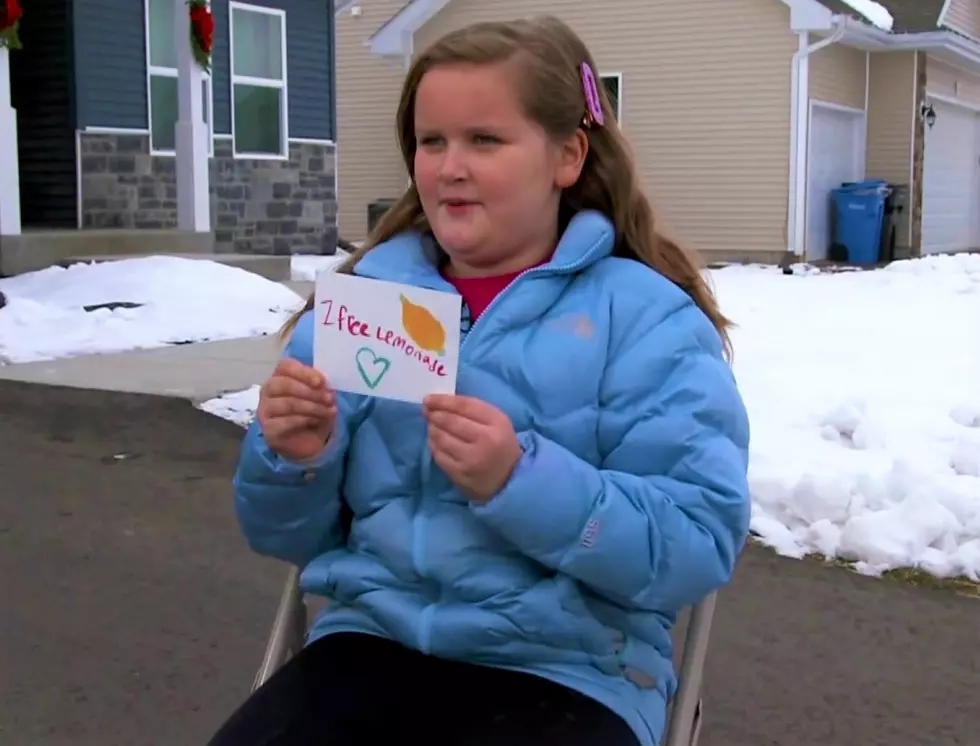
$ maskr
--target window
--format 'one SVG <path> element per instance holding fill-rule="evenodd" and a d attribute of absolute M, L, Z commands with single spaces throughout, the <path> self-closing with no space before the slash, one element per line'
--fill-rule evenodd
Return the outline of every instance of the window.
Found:
<path fill-rule="evenodd" d="M 600 79 L 610 99 L 617 121 L 621 122 L 622 105 L 621 103 L 622 73 L 609 73 L 611 74 L 600 75 Z"/>
<path fill-rule="evenodd" d="M 146 0 L 149 122 L 151 154 L 173 154 L 175 150 L 175 129 L 179 114 L 177 56 L 175 40 L 175 5 L 173 0 Z M 211 113 L 212 95 L 210 75 L 205 74 L 202 89 L 204 117 L 209 129 L 209 154 L 213 154 L 213 127 Z"/>
<path fill-rule="evenodd" d="M 232 1 L 230 5 L 230 36 L 232 99 L 232 124 L 234 152 L 237 157 L 260 158 L 288 157 L 285 13 L 281 10 L 243 4 Z"/>

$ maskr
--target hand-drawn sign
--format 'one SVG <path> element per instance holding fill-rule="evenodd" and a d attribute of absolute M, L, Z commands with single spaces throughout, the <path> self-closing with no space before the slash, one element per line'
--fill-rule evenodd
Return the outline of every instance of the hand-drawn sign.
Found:
<path fill-rule="evenodd" d="M 321 273 L 317 280 L 315 311 L 317 320 L 313 363 L 324 373 L 335 389 L 407 401 L 420 401 L 430 393 L 454 393 L 457 374 L 461 299 L 455 294 L 335 273 Z"/>

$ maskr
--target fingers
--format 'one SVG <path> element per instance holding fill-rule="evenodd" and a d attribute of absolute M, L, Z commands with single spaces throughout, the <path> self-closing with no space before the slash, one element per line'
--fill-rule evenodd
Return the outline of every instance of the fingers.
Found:
<path fill-rule="evenodd" d="M 485 425 L 493 422 L 496 409 L 485 402 L 472 397 L 442 394 L 434 394 L 427 397 L 423 403 L 423 409 L 426 414 L 442 412 L 459 416 Z"/>
<path fill-rule="evenodd" d="M 262 423 L 262 429 L 266 440 L 274 442 L 277 440 L 302 431 L 315 429 L 321 426 L 321 420 L 299 415 L 291 415 L 279 417 L 267 418 Z"/>
<path fill-rule="evenodd" d="M 283 358 L 278 363 L 271 378 L 285 378 L 294 380 L 314 389 L 326 389 L 326 380 L 322 373 L 312 367 L 290 358 Z"/>
<path fill-rule="evenodd" d="M 427 438 L 430 451 L 435 459 L 439 455 L 447 457 L 453 462 L 464 463 L 469 461 L 469 452 L 472 446 L 449 432 L 438 428 L 430 427 Z"/>
<path fill-rule="evenodd" d="M 264 421 L 283 418 L 290 418 L 290 424 L 281 423 L 275 427 L 299 427 L 297 418 L 305 418 L 305 428 L 336 418 L 337 410 L 336 395 L 328 386 L 325 378 L 320 372 L 295 360 L 285 359 L 278 364 L 272 376 L 263 386 L 260 393 L 259 416 Z"/>
<path fill-rule="evenodd" d="M 485 436 L 486 426 L 475 421 L 451 412 L 435 410 L 426 416 L 430 430 L 442 431 L 465 443 L 477 443 Z"/>
<path fill-rule="evenodd" d="M 302 416 L 316 420 L 321 420 L 334 417 L 337 413 L 337 408 L 335 402 L 326 403 L 322 400 L 306 398 L 301 394 L 293 395 L 269 396 L 264 403 L 263 412 L 267 418 Z"/>

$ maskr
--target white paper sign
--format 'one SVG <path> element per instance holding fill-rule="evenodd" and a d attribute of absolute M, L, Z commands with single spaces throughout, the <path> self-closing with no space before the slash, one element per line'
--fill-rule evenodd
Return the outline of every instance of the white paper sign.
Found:
<path fill-rule="evenodd" d="M 411 402 L 420 402 L 430 393 L 455 393 L 460 339 L 461 297 L 455 294 L 325 271 L 317 276 L 315 302 L 314 366 L 325 375 L 335 390 Z"/>

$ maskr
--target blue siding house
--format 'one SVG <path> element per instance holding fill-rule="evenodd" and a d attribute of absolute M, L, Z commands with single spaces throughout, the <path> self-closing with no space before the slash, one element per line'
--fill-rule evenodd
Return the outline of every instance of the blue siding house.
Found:
<path fill-rule="evenodd" d="M 17 114 L 21 220 L 24 229 L 156 229 L 176 227 L 175 128 L 178 111 L 174 0 L 31 0 L 19 29 L 24 49 L 10 53 L 11 102 Z M 333 0 L 211 0 L 215 29 L 211 74 L 205 77 L 202 94 L 209 133 L 211 218 L 216 251 L 265 254 L 332 253 L 336 245 L 336 203 L 334 17 Z"/>

